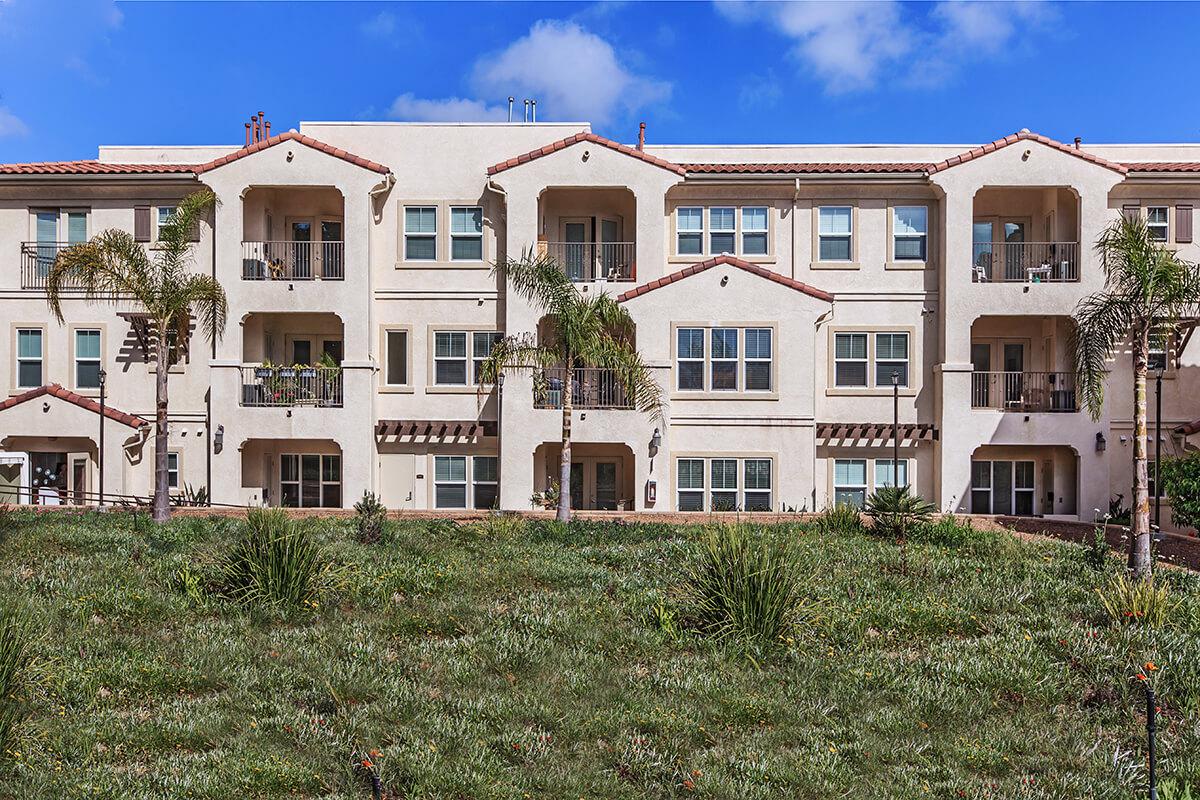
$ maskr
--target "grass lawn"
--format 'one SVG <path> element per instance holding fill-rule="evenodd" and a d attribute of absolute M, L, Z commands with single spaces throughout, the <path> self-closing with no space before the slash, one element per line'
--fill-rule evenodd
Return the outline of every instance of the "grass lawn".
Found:
<path fill-rule="evenodd" d="M 819 531 L 814 525 L 778 525 L 756 534 L 790 542 L 817 610 L 792 638 L 771 649 L 713 640 L 667 625 L 682 570 L 697 554 L 700 528 L 645 524 L 390 522 L 382 543 L 358 544 L 351 520 L 320 519 L 311 524 L 339 568 L 338 584 L 317 607 L 281 612 L 188 592 L 178 573 L 199 573 L 238 537 L 239 521 L 182 518 L 161 529 L 130 514 L 69 516 L 11 514 L 0 533 L 0 601 L 21 608 L 37 623 L 36 660 L 16 741 L 0 761 L 0 798 L 124 798 L 371 797 L 370 787 L 352 760 L 373 749 L 387 796 L 409 798 L 755 798 L 1134 797 L 1145 780 L 1143 699 L 1135 674 L 1152 659 L 1163 708 L 1159 773 L 1200 788 L 1200 577 L 1176 570 L 1168 577 L 1180 606 L 1160 630 L 1106 623 L 1095 591 L 1109 576 L 1086 565 L 1076 544 L 1021 542 L 1006 534 L 956 534 L 909 544 L 909 571 L 902 571 L 896 546 L 860 533 Z"/>

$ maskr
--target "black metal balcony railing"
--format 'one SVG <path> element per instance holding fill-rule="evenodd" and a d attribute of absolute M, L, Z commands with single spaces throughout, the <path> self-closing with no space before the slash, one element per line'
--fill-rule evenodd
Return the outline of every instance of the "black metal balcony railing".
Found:
<path fill-rule="evenodd" d="M 629 409 L 633 408 L 623 384 L 613 370 L 587 367 L 574 369 L 571 397 L 573 409 Z M 566 370 L 562 367 L 544 370 L 534 375 L 534 407 L 540 409 L 562 409 L 566 384 Z"/>
<path fill-rule="evenodd" d="M 572 282 L 587 282 L 599 280 L 618 281 L 632 281 L 635 275 L 636 246 L 631 242 L 592 242 L 584 243 L 562 242 L 541 242 L 539 246 L 559 263 Z"/>
<path fill-rule="evenodd" d="M 343 407 L 343 371 L 337 367 L 258 367 L 241 367 L 242 407 Z"/>
<path fill-rule="evenodd" d="M 975 242 L 973 246 L 972 262 L 973 282 L 1065 283 L 1080 281 L 1079 260 L 1079 245 L 1075 242 Z"/>
<path fill-rule="evenodd" d="M 44 290 L 48 274 L 60 251 L 79 243 L 71 242 L 23 242 L 21 246 L 21 288 Z M 77 285 L 72 284 L 65 287 L 71 289 L 78 289 Z"/>
<path fill-rule="evenodd" d="M 242 280 L 284 280 L 289 281 L 312 280 L 344 280 L 344 241 L 305 242 L 299 241 L 272 241 L 252 242 L 242 242 Z"/>
<path fill-rule="evenodd" d="M 972 372 L 971 403 L 973 409 L 989 409 L 1016 412 L 1078 412 L 1075 374 L 1068 372 Z"/>

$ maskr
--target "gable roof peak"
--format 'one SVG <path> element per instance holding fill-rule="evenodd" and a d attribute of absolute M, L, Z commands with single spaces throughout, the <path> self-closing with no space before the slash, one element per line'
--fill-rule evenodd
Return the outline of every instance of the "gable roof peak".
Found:
<path fill-rule="evenodd" d="M 392 171 L 384 165 L 356 155 L 295 131 L 289 131 L 253 143 L 203 164 L 197 165 L 194 171 L 199 174 L 212 170 L 287 141 L 294 141 L 363 168 L 387 175 Z"/>
<path fill-rule="evenodd" d="M 930 175 L 978 158 L 1021 141 L 1034 141 L 1091 163 L 1114 171 L 1123 176 L 1129 170 L 1125 164 L 1113 162 L 1073 146 L 1068 145 L 1040 134 L 1032 132 L 1027 128 L 1022 128 L 1017 132 L 951 157 L 941 162 L 931 165 L 927 171 Z"/>
<path fill-rule="evenodd" d="M 649 154 L 642 150 L 600 136 L 589 131 L 582 131 L 489 167 L 486 172 L 490 176 L 564 149 L 580 142 L 589 142 L 641 160 L 647 163 L 667 170 L 682 176 L 686 176 L 686 170 L 682 166 Z"/>
<path fill-rule="evenodd" d="M 760 266 L 728 254 L 723 254 L 684 268 L 660 278 L 638 286 L 624 292 L 617 297 L 617 302 L 624 302 L 670 284 L 720 265 L 728 265 L 742 270 L 827 302 L 833 302 L 834 295 Z"/>

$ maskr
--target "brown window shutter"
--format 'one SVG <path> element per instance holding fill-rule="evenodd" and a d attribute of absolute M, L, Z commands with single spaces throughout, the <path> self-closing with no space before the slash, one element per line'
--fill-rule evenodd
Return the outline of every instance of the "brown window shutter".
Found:
<path fill-rule="evenodd" d="M 1124 205 L 1122 208 L 1122 213 L 1125 219 L 1131 220 L 1136 219 L 1140 216 L 1140 206 L 1135 204 L 1133 205 Z"/>
<path fill-rule="evenodd" d="M 1191 243 L 1193 239 L 1192 227 L 1193 227 L 1193 205 L 1177 205 L 1175 209 L 1175 220 L 1176 224 L 1175 239 L 1177 243 Z"/>
<path fill-rule="evenodd" d="M 134 237 L 137 242 L 147 242 L 151 241 L 151 210 L 149 206 L 136 206 L 134 209 Z"/>

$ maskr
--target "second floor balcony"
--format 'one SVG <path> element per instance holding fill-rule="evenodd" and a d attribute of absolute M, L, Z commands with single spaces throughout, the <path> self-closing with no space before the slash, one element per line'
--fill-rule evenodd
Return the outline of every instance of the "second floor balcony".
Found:
<path fill-rule="evenodd" d="M 241 371 L 241 406 L 248 407 L 292 408 L 296 407 L 339 408 L 343 406 L 343 378 L 341 367 L 305 366 L 242 366 Z"/>
<path fill-rule="evenodd" d="M 1080 278 L 1079 261 L 1079 242 L 975 241 L 973 245 L 972 256 L 973 281 L 980 283 L 1053 283 L 1078 282 Z"/>
<path fill-rule="evenodd" d="M 42 242 L 25 242 L 21 244 L 20 254 L 21 288 L 26 289 L 44 290 L 51 267 L 61 251 L 79 242 Z M 73 285 L 66 288 L 79 288 Z"/>
<path fill-rule="evenodd" d="M 560 265 L 572 282 L 609 281 L 613 282 L 632 281 L 635 275 L 636 246 L 634 242 L 551 242 L 541 241 L 539 245 L 539 252 L 550 256 Z"/>
<path fill-rule="evenodd" d="M 1075 412 L 1079 410 L 1074 372 L 1058 372 L 1003 371 L 995 372 L 975 371 L 971 377 L 971 408 L 976 409 L 986 409 L 1018 413 Z"/>
<path fill-rule="evenodd" d="M 345 280 L 344 241 L 324 241 L 248 241 L 242 243 L 242 279 L 272 281 Z"/>
<path fill-rule="evenodd" d="M 585 367 L 573 370 L 570 392 L 571 405 L 574 409 L 591 410 L 622 410 L 634 408 L 622 382 L 612 369 Z M 567 396 L 567 370 L 561 367 L 544 370 L 535 374 L 533 384 L 534 409 L 561 409 Z"/>

